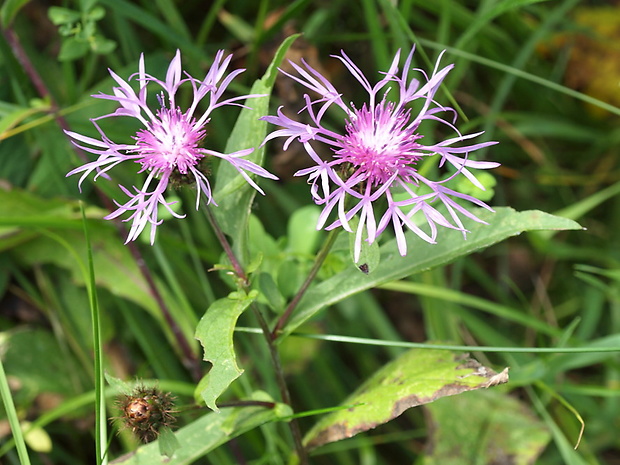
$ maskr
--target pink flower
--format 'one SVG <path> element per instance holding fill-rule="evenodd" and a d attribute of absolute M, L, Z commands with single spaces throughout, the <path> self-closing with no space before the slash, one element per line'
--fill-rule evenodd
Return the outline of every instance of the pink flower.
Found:
<path fill-rule="evenodd" d="M 467 233 L 460 216 L 484 222 L 458 203 L 457 199 L 491 210 L 483 201 L 449 188 L 446 183 L 462 174 L 481 190 L 485 189 L 470 170 L 495 168 L 499 163 L 470 160 L 469 153 L 497 142 L 486 142 L 456 148 L 455 144 L 474 138 L 482 133 L 463 135 L 455 128 L 456 113 L 453 109 L 439 105 L 435 99 L 435 94 L 453 65 L 439 69 L 439 59 L 430 77 L 420 70 L 424 82 L 409 77 L 414 49 L 405 61 L 402 73 L 397 76 L 400 50 L 382 79 L 373 86 L 346 54 L 337 57 L 368 93 L 368 102 L 358 106 L 346 104 L 341 95 L 328 80 L 304 61 L 302 66 L 291 63 L 298 75 L 285 74 L 319 96 L 314 101 L 308 94 L 304 96 L 306 104 L 300 112 L 306 111 L 313 123 L 303 124 L 288 117 L 279 109 L 276 116 L 264 116 L 264 120 L 281 127 L 267 136 L 265 141 L 285 136 L 284 149 L 295 139 L 302 143 L 315 165 L 297 172 L 295 176 L 308 176 L 314 201 L 323 207 L 317 226 L 328 230 L 340 227 L 353 233 L 348 221 L 359 214 L 354 253 L 355 263 L 359 259 L 363 237 L 371 244 L 391 223 L 400 254 L 406 256 L 407 248 L 404 232 L 407 228 L 429 243 L 435 243 L 438 225 Z M 430 120 L 445 125 L 456 133 L 455 137 L 436 143 L 425 143 L 425 135 L 419 132 L 420 122 Z M 438 168 L 447 165 L 453 172 L 442 180 L 429 180 L 418 170 L 427 157 L 436 157 Z M 328 109 L 334 105 L 344 112 L 344 119 L 324 125 L 323 120 Z M 326 160 L 321 159 L 313 147 L 316 143 L 328 145 L 333 155 Z M 414 219 L 415 214 L 423 216 L 428 228 L 426 233 Z M 333 211 L 337 218 L 325 227 Z M 416 112 L 408 105 L 418 100 Z M 446 113 L 453 115 L 450 120 L 444 119 Z M 388 100 L 388 95 L 398 98 Z M 396 97 L 389 92 L 398 92 Z"/>
<path fill-rule="evenodd" d="M 196 79 L 187 74 L 182 78 L 180 51 L 178 51 L 168 67 L 165 82 L 145 73 L 144 56 L 140 57 L 138 72 L 128 79 L 136 78 L 139 88 L 137 93 L 127 82 L 110 70 L 110 74 L 120 87 L 113 87 L 113 95 L 99 94 L 92 97 L 116 101 L 121 106 L 112 113 L 91 120 L 99 133 L 100 140 L 66 130 L 75 145 L 88 152 L 98 156 L 97 160 L 83 165 L 69 172 L 67 176 L 82 172 L 79 182 L 80 189 L 85 178 L 93 172 L 95 180 L 121 162 L 132 161 L 140 166 L 139 171 L 148 174 L 141 188 L 133 187 L 133 192 L 121 185 L 122 190 L 130 199 L 122 205 L 117 203 L 118 208 L 104 219 L 113 219 L 129 211 L 130 216 L 123 221 L 133 221 L 126 242 L 136 239 L 147 225 L 151 225 L 150 242 L 154 242 L 156 228 L 164 220 L 158 220 L 158 206 L 161 205 L 177 218 L 184 218 L 169 207 L 176 202 L 168 202 L 164 196 L 169 184 L 175 180 L 187 181 L 196 185 L 196 208 L 198 209 L 202 193 L 206 198 L 207 204 L 214 202 L 208 177 L 200 170 L 200 161 L 207 157 L 218 157 L 232 164 L 252 187 L 264 193 L 245 171 L 264 177 L 278 179 L 260 166 L 243 158 L 255 150 L 250 148 L 227 154 L 201 147 L 207 134 L 206 128 L 214 109 L 227 105 L 244 106 L 236 102 L 260 95 L 245 95 L 221 99 L 229 83 L 244 70 L 235 70 L 225 76 L 226 69 L 231 61 L 232 54 L 224 58 L 224 51 L 218 52 L 211 67 L 203 80 Z M 143 126 L 132 137 L 132 143 L 115 143 L 106 135 L 98 124 L 98 120 L 118 116 L 136 118 Z M 177 91 L 183 84 L 190 84 L 193 90 L 193 100 L 188 109 L 181 109 L 175 100 Z M 160 107 L 153 111 L 147 103 L 147 85 L 154 83 L 164 89 L 156 96 Z M 199 105 L 206 97 L 207 103 L 206 110 L 199 110 Z"/>

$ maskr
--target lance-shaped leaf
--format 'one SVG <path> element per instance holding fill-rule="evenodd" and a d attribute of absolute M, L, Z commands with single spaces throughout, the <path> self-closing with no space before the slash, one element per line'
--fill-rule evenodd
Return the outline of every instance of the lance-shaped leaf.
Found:
<path fill-rule="evenodd" d="M 288 334 L 325 307 L 341 301 L 347 297 L 387 282 L 397 280 L 453 261 L 461 257 L 527 231 L 542 230 L 571 230 L 582 229 L 579 224 L 571 220 L 554 216 L 540 211 L 531 211 L 517 212 L 511 208 L 497 208 L 495 213 L 483 210 L 473 212 L 482 220 L 489 224 L 480 224 L 470 220 L 463 222 L 470 232 L 465 241 L 460 231 L 446 229 L 442 230 L 435 245 L 427 243 L 414 234 L 407 234 L 407 246 L 408 254 L 405 258 L 399 255 L 395 239 L 381 247 L 381 261 L 372 273 L 364 274 L 353 265 L 309 290 L 303 298 L 294 316 L 282 332 Z"/>
<path fill-rule="evenodd" d="M 246 251 L 245 244 L 247 237 L 247 225 L 252 203 L 256 192 L 229 163 L 221 163 L 218 169 L 213 196 L 219 206 L 213 211 L 222 230 L 232 238 L 234 252 L 238 258 L 244 260 Z M 278 72 L 277 68 L 283 59 L 286 52 L 298 35 L 294 35 L 286 39 L 277 51 L 273 60 L 262 79 L 256 81 L 252 87 L 250 93 L 264 95 L 263 97 L 249 99 L 246 105 L 250 108 L 244 108 L 240 114 L 228 140 L 225 153 L 231 153 L 238 150 L 255 147 L 256 149 L 247 159 L 261 165 L 264 155 L 264 147 L 259 147 L 266 135 L 267 123 L 257 118 L 268 114 L 269 104 L 269 98 Z"/>
<path fill-rule="evenodd" d="M 349 438 L 361 432 L 372 429 L 393 419 L 402 414 L 407 409 L 434 401 L 440 398 L 507 382 L 508 378 L 507 369 L 498 374 L 474 360 L 465 356 L 447 351 L 432 349 L 411 349 L 379 370 L 342 403 L 345 405 L 358 405 L 346 410 L 339 410 L 325 417 L 310 430 L 304 439 L 304 445 L 311 449 L 327 443 Z"/>
<path fill-rule="evenodd" d="M 202 317 L 196 329 L 196 337 L 202 344 L 204 351 L 204 360 L 212 364 L 212 368 L 203 379 L 199 386 L 203 388 L 200 393 L 207 406 L 215 411 L 220 412 L 215 402 L 220 395 L 227 389 L 230 384 L 242 374 L 243 370 L 238 367 L 233 344 L 233 334 L 237 320 L 241 314 L 253 301 L 257 294 L 254 290 L 249 296 L 233 293 L 227 298 L 221 299 L 213 303 Z"/>

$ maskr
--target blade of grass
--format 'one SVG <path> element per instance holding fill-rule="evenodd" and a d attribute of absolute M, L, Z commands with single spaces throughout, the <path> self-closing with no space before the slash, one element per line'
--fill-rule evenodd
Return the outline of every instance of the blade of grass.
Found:
<path fill-rule="evenodd" d="M 424 343 L 419 343 L 404 341 L 395 341 L 327 334 L 299 333 L 293 332 L 290 336 L 334 342 L 375 346 L 390 347 L 413 348 L 422 348 L 455 351 L 471 351 L 505 353 L 565 353 L 569 354 L 582 353 L 601 353 L 620 352 L 620 346 L 616 345 L 612 346 L 596 345 L 592 345 L 588 347 L 519 347 L 479 346 L 440 344 L 430 342 Z M 262 330 L 258 328 L 237 326 L 234 331 L 255 334 L 262 334 Z"/>
<path fill-rule="evenodd" d="M 373 55 L 380 69 L 390 63 L 390 53 L 388 49 L 390 46 L 386 36 L 385 35 L 385 28 L 381 25 L 382 18 L 376 2 L 373 0 L 362 0 L 362 5 L 364 14 L 365 22 L 368 28 L 370 34 L 373 51 Z"/>
<path fill-rule="evenodd" d="M 156 4 L 160 11 L 162 16 L 166 19 L 168 24 L 182 37 L 187 40 L 191 40 L 191 36 L 188 27 L 185 23 L 174 2 L 170 0 L 156 0 Z"/>
<path fill-rule="evenodd" d="M 562 336 L 562 331 L 517 310 L 480 298 L 450 289 L 407 281 L 397 281 L 380 285 L 379 288 L 402 292 L 420 296 L 430 297 L 478 309 L 499 317 L 522 324 L 524 326 L 535 330 L 540 333 L 558 337 Z"/>
<path fill-rule="evenodd" d="M 94 360 L 95 394 L 95 425 L 96 435 L 95 439 L 97 464 L 106 465 L 108 462 L 107 452 L 106 448 L 108 443 L 107 436 L 107 419 L 104 392 L 105 383 L 103 369 L 103 353 L 101 343 L 101 339 L 100 316 L 97 297 L 94 265 L 91 245 L 83 203 L 79 202 L 83 220 L 84 232 L 87 247 L 88 269 L 88 283 L 87 288 L 90 302 L 90 306 L 92 321 L 92 329 Z"/>
<path fill-rule="evenodd" d="M 8 420 L 12 431 L 21 465 L 30 465 L 30 459 L 26 447 L 23 435 L 15 407 L 2 361 L 0 360 L 0 392 L 3 402 Z"/>

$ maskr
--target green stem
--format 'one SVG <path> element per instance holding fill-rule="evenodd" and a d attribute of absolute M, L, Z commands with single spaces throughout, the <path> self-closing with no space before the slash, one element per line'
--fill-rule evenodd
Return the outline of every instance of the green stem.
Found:
<path fill-rule="evenodd" d="M 291 406 L 291 397 L 286 382 L 279 355 L 267 323 L 259 309 L 254 303 L 251 307 L 262 331 L 268 346 L 282 400 L 286 404 Z M 210 223 L 232 266 L 240 284 L 245 291 L 249 292 L 249 282 L 246 274 L 234 253 L 225 235 L 219 226 L 215 217 L 209 207 L 205 205 L 204 210 Z M 292 434 L 295 448 L 299 461 L 300 465 L 308 465 L 308 457 L 302 443 L 300 430 L 298 422 L 293 418 L 288 424 Z"/>
<path fill-rule="evenodd" d="M 222 246 L 226 254 L 230 261 L 234 271 L 237 276 L 241 281 L 244 288 L 247 288 L 249 284 L 247 277 L 243 268 L 233 251 L 225 235 L 219 226 L 215 217 L 208 205 L 203 205 L 203 208 L 218 240 Z"/>
<path fill-rule="evenodd" d="M 87 245 L 88 273 L 89 280 L 88 289 L 91 310 L 95 383 L 95 401 L 96 459 L 98 464 L 106 465 L 108 463 L 107 452 L 103 451 L 107 444 L 107 420 L 104 390 L 103 356 L 100 323 L 100 316 L 98 304 L 94 266 L 91 244 L 83 204 L 80 202 L 85 240 Z"/>
<path fill-rule="evenodd" d="M 279 388 L 283 402 L 292 407 L 292 402 L 282 367 L 278 351 L 268 326 L 262 314 L 256 305 L 252 304 L 252 308 L 261 328 L 269 349 Z M 308 464 L 308 459 L 304 446 L 303 448 L 301 433 L 298 422 L 293 418 L 289 423 L 289 425 L 300 463 L 302 465 Z"/>
<path fill-rule="evenodd" d="M 18 454 L 20 465 L 30 465 L 30 461 L 18 417 L 12 397 L 5 371 L 1 359 L 0 360 L 0 393 L 4 404 L 6 415 L 10 425 Z"/>
<path fill-rule="evenodd" d="M 299 302 L 316 276 L 327 256 L 337 237 L 339 230 L 331 230 L 327 239 L 318 253 L 312 268 L 299 290 L 280 317 L 271 333 L 272 340 L 276 339 L 297 306 Z"/>

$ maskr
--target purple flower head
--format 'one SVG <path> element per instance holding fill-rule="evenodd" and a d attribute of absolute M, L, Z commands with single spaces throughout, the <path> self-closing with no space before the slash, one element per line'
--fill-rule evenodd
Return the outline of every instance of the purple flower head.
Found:
<path fill-rule="evenodd" d="M 304 109 L 312 122 L 305 124 L 291 119 L 279 109 L 276 116 L 262 117 L 265 121 L 281 127 L 267 136 L 265 141 L 285 136 L 284 149 L 294 140 L 301 142 L 315 165 L 297 172 L 295 176 L 307 176 L 315 203 L 324 206 L 316 228 L 323 228 L 334 210 L 337 218 L 324 228 L 329 230 L 339 227 L 353 233 L 349 221 L 359 214 L 354 253 L 355 263 L 359 259 L 363 237 L 372 244 L 391 222 L 400 254 L 405 256 L 407 249 L 404 232 L 407 228 L 429 243 L 435 243 L 438 225 L 467 233 L 460 216 L 483 222 L 458 203 L 457 199 L 491 210 L 485 203 L 473 197 L 450 189 L 447 183 L 458 175 L 463 175 L 479 188 L 485 190 L 470 170 L 495 168 L 499 163 L 470 160 L 469 153 L 497 142 L 455 146 L 483 133 L 463 135 L 455 128 L 456 111 L 436 103 L 435 94 L 453 65 L 439 69 L 440 56 L 430 77 L 420 70 L 423 80 L 409 77 L 414 49 L 405 61 L 402 73 L 398 75 L 399 51 L 382 79 L 373 86 L 346 54 L 336 56 L 368 93 L 368 102 L 358 106 L 344 103 L 342 96 L 328 80 L 304 61 L 299 65 L 291 63 L 297 74 L 282 72 L 319 96 L 314 100 L 306 93 Z M 421 121 L 430 120 L 445 125 L 457 135 L 439 143 L 425 143 L 425 135 L 418 132 Z M 435 181 L 426 178 L 418 169 L 427 157 L 436 157 L 438 168 L 447 164 L 453 172 L 444 179 Z M 344 119 L 339 130 L 322 123 L 326 112 L 334 105 L 344 110 Z M 333 152 L 329 160 L 322 160 L 313 147 L 313 143 L 326 144 Z M 413 219 L 419 211 L 430 232 L 425 232 Z M 397 99 L 387 99 L 394 87 L 398 93 Z M 420 109 L 414 112 L 409 104 L 415 101 Z M 441 204 L 445 207 L 441 211 L 435 207 Z"/>
<path fill-rule="evenodd" d="M 79 182 L 80 187 L 86 177 L 95 171 L 94 179 L 100 176 L 106 177 L 109 170 L 123 161 L 132 161 L 140 165 L 139 171 L 147 174 L 142 188 L 133 187 L 133 191 L 121 186 L 122 190 L 130 199 L 122 205 L 117 203 L 118 209 L 104 218 L 109 219 L 115 218 L 127 212 L 132 223 L 126 242 L 136 239 L 147 225 L 151 225 L 150 241 L 154 242 L 156 228 L 164 220 L 158 220 L 158 208 L 160 204 L 178 219 L 184 217 L 171 209 L 172 202 L 165 200 L 164 193 L 171 182 L 187 182 L 195 184 L 197 192 L 196 205 L 198 210 L 202 193 L 206 198 L 207 204 L 213 202 L 210 182 L 200 168 L 200 161 L 211 156 L 220 158 L 232 164 L 253 188 L 264 193 L 245 171 L 267 178 L 278 179 L 259 165 L 242 158 L 252 153 L 253 147 L 228 154 L 201 147 L 207 134 L 206 128 L 214 109 L 228 105 L 244 106 L 237 101 L 261 95 L 245 95 L 224 99 L 223 95 L 230 82 L 244 70 L 236 70 L 224 76 L 233 55 L 225 57 L 223 51 L 218 52 L 211 67 L 203 80 L 196 79 L 187 74 L 182 78 L 180 51 L 178 51 L 168 67 L 165 82 L 145 73 L 144 56 L 140 56 L 139 71 L 126 81 L 110 70 L 110 74 L 120 87 L 113 87 L 113 95 L 97 94 L 92 97 L 115 101 L 120 105 L 114 112 L 91 120 L 99 133 L 101 139 L 95 139 L 66 130 L 75 145 L 88 152 L 98 156 L 97 160 L 85 164 L 69 172 L 67 176 L 82 172 Z M 125 116 L 137 119 L 143 127 L 133 135 L 131 143 L 116 143 L 106 136 L 96 121 L 115 116 Z M 193 91 L 193 100 L 188 109 L 182 109 L 176 102 L 176 91 L 184 84 L 190 85 Z M 153 111 L 147 103 L 147 86 L 152 82 L 164 90 L 156 95 L 159 107 Z M 137 80 L 139 88 L 137 92 L 127 82 L 133 78 Z M 204 98 L 207 102 L 204 111 L 197 108 Z"/>

